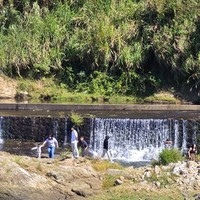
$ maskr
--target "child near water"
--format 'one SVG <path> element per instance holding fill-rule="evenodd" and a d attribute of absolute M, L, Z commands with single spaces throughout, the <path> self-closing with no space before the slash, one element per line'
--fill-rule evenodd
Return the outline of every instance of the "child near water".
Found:
<path fill-rule="evenodd" d="M 38 142 L 38 144 L 36 144 L 36 146 L 30 149 L 32 150 L 36 150 L 36 158 L 41 158 L 41 146 Z"/>

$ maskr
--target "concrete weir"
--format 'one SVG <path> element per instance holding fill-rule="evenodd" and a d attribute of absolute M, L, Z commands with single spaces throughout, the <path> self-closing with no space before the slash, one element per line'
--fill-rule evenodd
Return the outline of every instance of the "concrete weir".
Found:
<path fill-rule="evenodd" d="M 190 105 L 162 104 L 164 105 L 156 104 L 97 104 L 62 104 L 44 103 L 40 104 L 18 103 L 7 103 L 3 104 L 0 104 L 0 116 L 14 116 L 18 115 L 23 116 L 60 116 L 61 113 L 66 116 L 71 112 L 76 112 L 88 117 L 90 115 L 94 115 L 98 117 L 111 117 L 118 118 L 116 117 L 125 118 L 184 118 L 200 118 L 200 105 Z"/>
<path fill-rule="evenodd" d="M 81 111 L 85 110 L 89 111 L 100 110 L 113 110 L 120 111 L 118 110 L 124 111 L 122 110 L 133 111 L 142 111 L 146 110 L 151 111 L 200 111 L 200 105 L 187 105 L 167 104 L 162 105 L 158 104 L 52 104 L 46 103 L 38 104 L 34 104 L 26 103 L 28 104 L 22 103 L 7 103 L 5 104 L 0 104 L 0 110 L 41 110 L 62 111 L 67 111 L 74 110 Z"/>

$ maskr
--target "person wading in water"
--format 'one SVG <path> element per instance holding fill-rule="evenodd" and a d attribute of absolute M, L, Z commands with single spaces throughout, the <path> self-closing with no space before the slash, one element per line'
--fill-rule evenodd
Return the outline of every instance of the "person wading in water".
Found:
<path fill-rule="evenodd" d="M 104 158 L 106 153 L 107 155 L 109 160 L 113 163 L 113 161 L 110 154 L 109 150 L 109 146 L 108 141 L 110 137 L 108 136 L 106 136 L 104 140 L 103 147 L 103 152 L 101 157 Z"/>

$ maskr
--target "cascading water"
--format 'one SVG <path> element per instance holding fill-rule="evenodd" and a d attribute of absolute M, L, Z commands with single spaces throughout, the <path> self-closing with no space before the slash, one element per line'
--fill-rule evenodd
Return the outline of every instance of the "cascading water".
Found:
<path fill-rule="evenodd" d="M 65 118 L 64 129 L 64 140 L 63 145 L 66 146 L 67 142 L 67 134 L 68 122 L 67 118 Z"/>
<path fill-rule="evenodd" d="M 53 121 L 53 133 L 54 137 L 56 137 L 57 139 L 58 133 L 58 121 Z"/>
<path fill-rule="evenodd" d="M 181 148 L 182 152 L 186 152 L 187 148 L 187 124 L 188 124 L 187 120 L 183 120 L 183 125 L 182 123 L 183 129 L 182 127 L 183 131 L 182 146 L 182 150 Z"/>
<path fill-rule="evenodd" d="M 164 141 L 168 139 L 173 140 L 173 147 L 181 149 L 184 153 L 187 147 L 188 121 L 186 120 L 162 119 L 125 119 L 99 118 L 95 118 L 91 120 L 90 145 L 92 149 L 99 154 L 100 156 L 103 150 L 103 141 L 106 135 L 110 136 L 109 145 L 113 159 L 131 161 L 143 161 L 147 160 L 156 159 L 161 151 L 165 148 Z M 191 131 L 196 132 L 195 126 L 191 126 L 194 130 Z"/>
<path fill-rule="evenodd" d="M 175 135 L 174 140 L 174 147 L 177 148 L 179 147 L 179 122 L 180 121 L 176 120 L 174 122 L 174 137 Z"/>
<path fill-rule="evenodd" d="M 2 130 L 3 132 L 2 128 L 2 125 L 3 117 L 0 117 L 0 144 L 3 144 L 4 140 L 3 141 L 3 137 Z"/>

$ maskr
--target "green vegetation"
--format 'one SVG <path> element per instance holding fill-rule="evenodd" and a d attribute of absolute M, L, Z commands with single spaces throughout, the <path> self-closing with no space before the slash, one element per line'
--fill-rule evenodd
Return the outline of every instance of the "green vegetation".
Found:
<path fill-rule="evenodd" d="M 69 148 L 64 148 L 64 149 L 60 154 L 63 160 L 64 159 L 72 157 L 71 156 L 71 152 Z"/>
<path fill-rule="evenodd" d="M 40 82 L 47 83 L 52 80 L 43 92 L 38 94 L 37 89 L 27 82 L 19 84 L 19 89 L 30 92 L 30 98 L 52 101 L 70 101 L 69 94 L 76 93 L 89 96 L 82 98 L 77 97 L 71 99 L 87 102 L 100 101 L 106 102 L 116 96 L 128 96 L 132 98 L 129 102 L 134 102 L 137 97 L 143 97 L 152 96 L 147 101 L 151 102 L 155 92 L 161 91 L 165 86 L 174 87 L 176 91 L 193 91 L 197 94 L 199 89 L 200 67 L 200 4 L 199 0 L 127 0 L 76 0 L 34 1 L 27 0 L 19 1 L 15 0 L 9 1 L 2 0 L 0 14 L 0 68 L 2 73 L 10 77 L 29 80 L 39 85 Z M 167 98 L 167 102 L 176 101 Z"/>
<path fill-rule="evenodd" d="M 83 117 L 79 114 L 74 112 L 71 112 L 70 114 L 70 118 L 73 124 L 79 126 L 83 125 L 84 121 Z"/>
<path fill-rule="evenodd" d="M 168 165 L 170 163 L 175 163 L 179 161 L 183 161 L 184 160 L 184 156 L 183 158 L 181 151 L 177 149 L 164 149 L 159 155 L 159 159 L 157 160 L 152 160 L 151 163 L 152 166 L 161 165 Z"/>
<path fill-rule="evenodd" d="M 159 93 L 149 96 L 145 98 L 144 97 L 144 102 L 148 102 L 152 103 L 152 102 L 156 103 L 155 102 L 159 103 L 162 102 L 162 103 L 164 102 L 172 104 L 176 104 L 180 102 L 179 100 L 172 95 L 174 93 L 164 92 L 159 92 Z"/>
<path fill-rule="evenodd" d="M 117 179 L 118 177 L 119 179 L 119 176 L 107 175 L 105 175 L 103 179 L 103 186 L 102 184 L 103 189 L 108 189 L 113 187 L 114 185 L 115 187 L 115 182 Z"/>
<path fill-rule="evenodd" d="M 176 149 L 165 149 L 159 154 L 159 158 L 160 164 L 166 165 L 173 162 L 174 163 L 179 162 L 177 161 L 182 161 L 184 159 L 180 151 Z"/>

